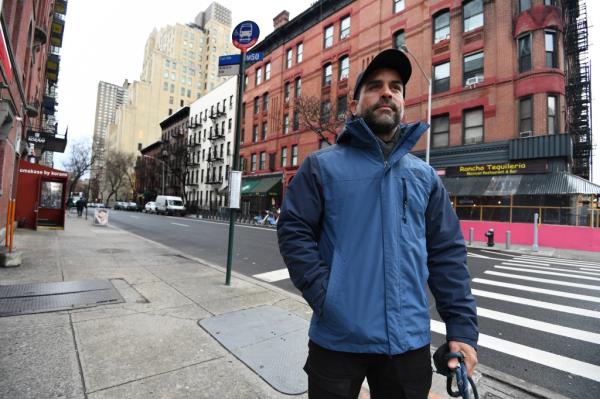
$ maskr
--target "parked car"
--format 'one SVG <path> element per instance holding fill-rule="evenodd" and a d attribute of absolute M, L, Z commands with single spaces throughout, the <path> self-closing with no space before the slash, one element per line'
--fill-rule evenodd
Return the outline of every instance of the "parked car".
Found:
<path fill-rule="evenodd" d="M 144 212 L 149 213 L 156 213 L 156 202 L 152 201 L 146 203 L 144 208 Z"/>
<path fill-rule="evenodd" d="M 135 202 L 127 202 L 126 209 L 126 210 L 131 211 L 137 211 L 138 209 L 138 204 Z"/>
<path fill-rule="evenodd" d="M 186 211 L 181 197 L 173 196 L 169 196 L 159 195 L 156 199 L 156 212 L 159 214 L 175 215 L 179 215 L 184 216 Z"/>
<path fill-rule="evenodd" d="M 118 201 L 113 205 L 113 209 L 118 210 L 126 210 L 128 206 L 128 202 Z"/>

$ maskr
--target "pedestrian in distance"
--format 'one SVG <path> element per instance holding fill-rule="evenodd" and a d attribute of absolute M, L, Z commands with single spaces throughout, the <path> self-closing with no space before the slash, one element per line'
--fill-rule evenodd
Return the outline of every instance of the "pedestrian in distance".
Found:
<path fill-rule="evenodd" d="M 336 144 L 310 154 L 303 163 L 287 190 L 277 227 L 280 251 L 289 270 L 291 279 L 313 310 L 309 331 L 309 354 L 304 370 L 308 373 L 309 398 L 357 398 L 363 381 L 367 377 L 372 398 L 426 398 L 431 387 L 432 375 L 430 345 L 431 337 L 427 284 L 434 296 L 438 313 L 446 326 L 446 338 L 451 352 L 462 352 L 470 376 L 477 363 L 476 349 L 478 334 L 475 301 L 471 293 L 469 273 L 466 264 L 466 248 L 458 220 L 445 189 L 433 168 L 409 152 L 428 127 L 423 123 L 403 124 L 405 87 L 411 75 L 412 67 L 406 55 L 399 50 L 388 49 L 379 53 L 358 77 L 349 107 L 351 114 Z M 453 359 L 448 362 L 448 368 L 454 369 L 459 361 Z"/>
<path fill-rule="evenodd" d="M 87 208 L 87 202 L 82 198 L 81 198 L 77 200 L 75 205 L 77 209 L 78 218 L 79 217 L 81 217 L 83 213 L 83 209 L 86 208 Z"/>

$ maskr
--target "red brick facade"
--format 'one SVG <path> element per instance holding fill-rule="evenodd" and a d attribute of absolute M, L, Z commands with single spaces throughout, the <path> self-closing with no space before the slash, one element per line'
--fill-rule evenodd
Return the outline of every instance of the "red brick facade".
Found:
<path fill-rule="evenodd" d="M 302 127 L 297 130 L 292 129 L 295 100 L 293 86 L 296 79 L 301 78 L 302 94 L 330 100 L 333 104 L 339 96 L 351 91 L 358 74 L 373 56 L 383 49 L 393 47 L 396 33 L 403 31 L 406 45 L 429 77 L 433 75 L 434 66 L 449 61 L 449 88 L 432 95 L 432 117 L 447 115 L 449 121 L 448 148 L 465 145 L 465 110 L 481 108 L 484 119 L 481 144 L 519 138 L 519 109 L 520 99 L 532 98 L 531 135 L 547 135 L 547 97 L 554 94 L 558 100 L 556 133 L 564 132 L 564 88 L 561 9 L 546 4 L 544 0 L 532 0 L 530 9 L 521 11 L 517 0 L 491 2 L 481 0 L 484 16 L 477 15 L 465 22 L 465 8 L 476 1 L 442 0 L 436 1 L 406 0 L 404 9 L 394 13 L 394 0 L 355 0 L 333 13 L 327 12 L 341 2 L 321 1 L 259 43 L 256 48 L 265 52 L 264 60 L 247 68 L 247 84 L 244 97 L 245 109 L 241 155 L 246 161 L 245 176 L 277 172 L 284 173 L 284 187 L 293 175 L 297 166 L 290 166 L 292 145 L 298 145 L 298 167 L 309 153 L 319 148 L 320 136 Z M 427 119 L 428 82 L 413 59 L 413 73 L 407 89 L 405 118 L 407 122 Z M 463 75 L 464 57 L 483 51 L 483 78 L 467 85 Z M 519 38 L 530 37 L 531 69 L 520 73 L 518 52 Z M 449 15 L 449 36 L 434 43 L 434 18 L 446 11 Z M 555 67 L 546 67 L 545 32 L 555 33 Z M 345 56 L 350 58 L 349 79 L 339 80 L 339 60 Z M 258 168 L 262 151 L 276 156 L 273 169 L 267 162 L 263 169 Z M 333 65 L 332 84 L 323 86 L 323 67 L 329 63 Z M 325 28 L 333 25 L 333 46 L 324 49 Z M 342 20 L 350 15 L 350 35 L 340 39 Z M 284 102 L 284 86 L 287 81 L 291 84 L 290 104 Z M 283 119 L 286 112 L 289 117 L 289 134 L 283 134 Z M 287 146 L 287 167 L 281 167 L 281 150 Z M 263 112 L 263 97 L 266 92 L 269 98 L 269 110 Z M 302 42 L 302 62 L 296 62 L 297 47 Z M 425 136 L 416 144 L 415 151 L 424 151 Z M 251 170 L 251 154 L 257 154 L 256 171 Z M 268 127 L 266 140 L 261 140 L 262 126 L 266 122 Z M 286 54 L 292 49 L 292 65 L 288 69 Z M 254 113 L 254 98 L 259 98 L 259 114 Z M 258 140 L 253 142 L 253 126 L 258 128 Z M 261 84 L 256 84 L 257 70 L 261 72 Z M 266 79 L 266 64 L 270 64 L 270 77 Z M 464 24 L 476 25 L 465 33 Z M 301 32 L 289 35 L 288 31 Z M 270 42 L 284 44 L 276 46 Z"/>

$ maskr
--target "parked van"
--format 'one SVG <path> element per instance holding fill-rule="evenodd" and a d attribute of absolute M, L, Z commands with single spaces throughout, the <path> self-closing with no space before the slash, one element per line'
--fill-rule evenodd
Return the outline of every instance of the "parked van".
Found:
<path fill-rule="evenodd" d="M 185 215 L 185 208 L 181 197 L 173 196 L 158 195 L 155 200 L 156 204 L 156 213 L 159 214 L 175 215 L 177 214 L 182 216 Z"/>

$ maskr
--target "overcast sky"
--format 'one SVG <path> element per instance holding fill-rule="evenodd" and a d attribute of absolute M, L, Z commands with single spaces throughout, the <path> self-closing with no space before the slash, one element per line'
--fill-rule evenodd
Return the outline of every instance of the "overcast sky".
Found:
<path fill-rule="evenodd" d="M 91 144 L 93 134 L 97 87 L 99 80 L 120 85 L 125 79 L 138 81 L 141 70 L 145 43 L 152 29 L 174 24 L 192 22 L 197 13 L 206 9 L 212 0 L 70 0 L 68 4 L 63 42 L 58 87 L 58 110 L 59 132 L 63 132 L 68 125 L 68 144 L 85 139 Z M 315 0 L 219 0 L 218 2 L 232 10 L 233 27 L 243 20 L 252 20 L 258 23 L 261 30 L 261 39 L 273 31 L 272 18 L 285 9 L 290 12 L 290 19 L 295 17 L 311 5 Z M 597 105 L 600 94 L 600 23 L 592 24 L 600 18 L 600 1 L 588 0 L 588 22 L 590 26 L 590 58 L 595 61 L 592 71 L 593 77 L 593 102 Z M 69 151 L 69 146 L 64 154 L 55 153 L 55 167 L 60 168 Z M 596 155 L 594 181 L 600 184 L 600 159 Z M 595 107 L 594 118 L 595 130 L 600 131 L 600 108 Z M 600 137 L 595 136 L 596 152 L 600 152 Z"/>

